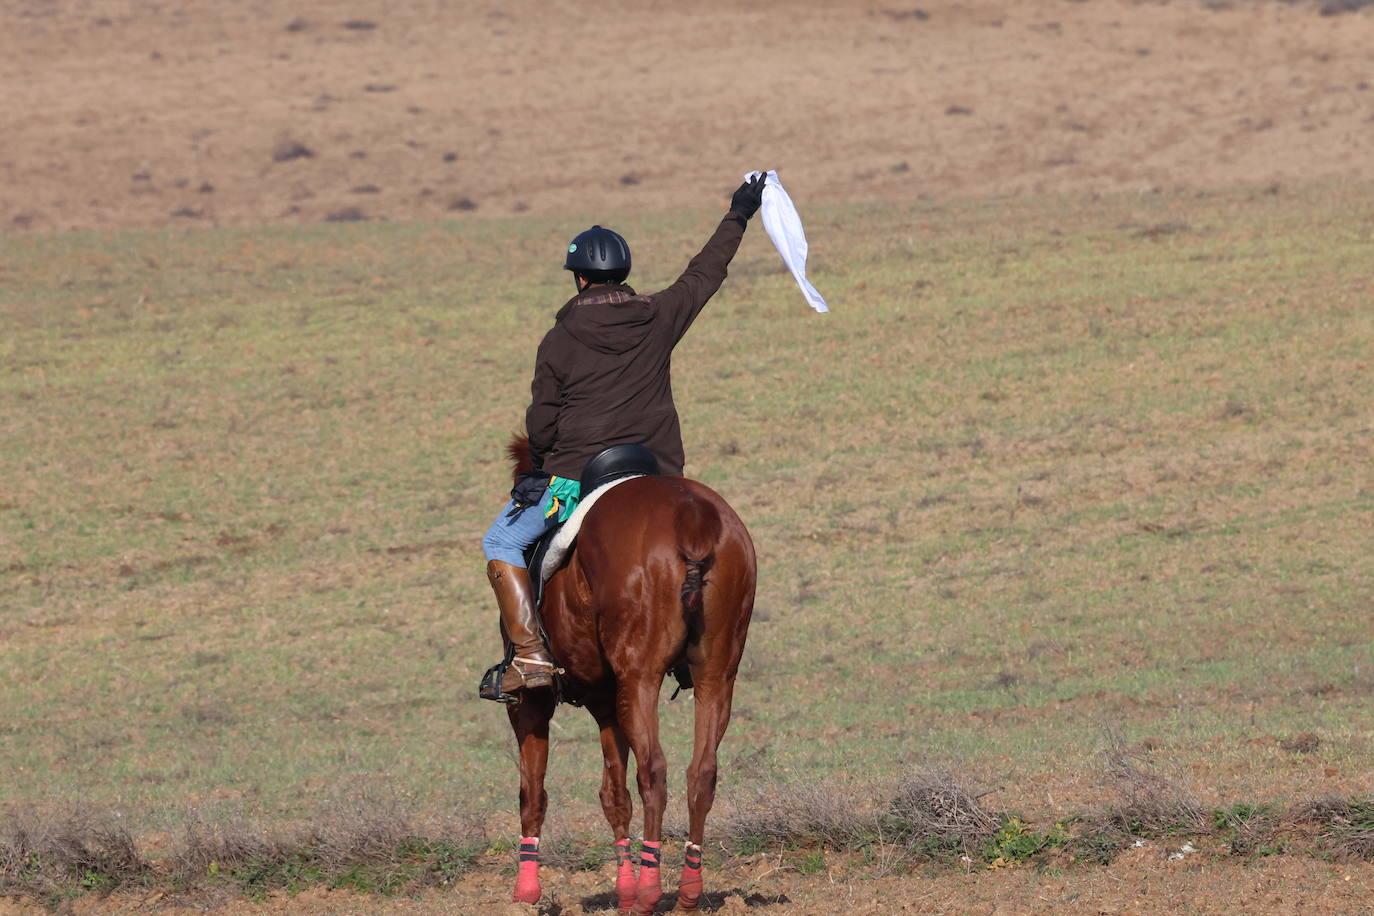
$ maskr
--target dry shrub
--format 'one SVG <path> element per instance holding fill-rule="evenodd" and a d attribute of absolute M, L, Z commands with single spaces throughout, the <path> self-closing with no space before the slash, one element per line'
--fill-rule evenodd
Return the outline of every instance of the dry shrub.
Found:
<path fill-rule="evenodd" d="M 184 841 L 160 864 L 143 859 L 128 832 L 111 819 L 80 813 L 58 817 L 25 810 L 0 812 L 0 894 L 52 899 L 88 892 L 104 893 L 135 883 L 143 885 L 166 881 L 183 890 L 229 885 L 252 891 L 322 885 L 383 894 L 448 883 L 469 868 L 488 844 L 477 819 L 413 815 L 394 805 L 367 800 L 354 806 L 325 808 L 304 827 L 285 829 L 230 823 L 210 824 L 194 814 L 187 821 Z"/>
<path fill-rule="evenodd" d="M 1156 771 L 1159 763 L 1149 752 L 1127 746 L 1120 735 L 1109 733 L 1109 747 L 1102 753 L 1107 782 L 1119 793 L 1121 801 L 1088 818 L 1090 823 L 1102 830 L 1114 829 L 1126 835 L 1158 835 L 1201 829 L 1205 822 L 1204 810 L 1198 799 L 1185 787 Z"/>
<path fill-rule="evenodd" d="M 317 818 L 308 826 L 285 832 L 251 828 L 240 823 L 208 824 L 196 817 L 189 818 L 186 828 L 185 848 L 177 855 L 177 863 L 193 868 L 208 867 L 212 862 L 224 867 L 255 860 L 281 860 L 304 848 L 309 848 L 319 861 L 332 865 L 349 864 L 379 856 L 390 857 L 399 843 L 410 834 L 409 825 L 405 818 L 392 811 L 355 811 L 330 812 Z"/>
<path fill-rule="evenodd" d="M 1212 814 L 1212 825 L 1214 832 L 1228 843 L 1231 854 L 1240 856 L 1265 855 L 1280 851 L 1283 847 L 1283 840 L 1279 833 L 1282 825 L 1281 809 L 1274 804 L 1236 803 L 1227 807 L 1216 809 Z"/>
<path fill-rule="evenodd" d="M 919 861 L 976 855 L 999 827 L 1000 816 L 985 809 L 974 796 L 945 771 L 914 771 L 900 780 L 885 805 L 879 793 L 829 785 L 776 785 L 755 791 L 750 799 L 725 818 L 723 827 L 736 852 L 747 852 L 775 844 L 797 846 L 817 845 L 836 850 L 864 850 L 872 854 L 879 871 L 897 871 Z"/>
<path fill-rule="evenodd" d="M 947 851 L 968 855 L 988 841 L 999 827 L 1000 817 L 981 806 L 979 799 L 984 795 L 972 795 L 946 771 L 918 771 L 907 776 L 899 783 L 890 808 L 890 824 L 896 827 L 904 846 L 924 848 L 930 852 Z"/>
<path fill-rule="evenodd" d="M 188 819 L 184 844 L 174 857 L 173 872 L 180 884 L 193 885 L 224 876 L 246 886 L 258 888 L 318 884 L 391 894 L 408 888 L 447 883 L 466 870 L 486 843 L 485 833 L 473 819 L 418 817 L 393 806 L 368 802 L 358 806 L 325 810 L 314 817 L 309 825 L 287 830 L 232 824 L 209 824 L 197 818 Z"/>
<path fill-rule="evenodd" d="M 1374 799 L 1349 800 L 1334 796 L 1324 796 L 1309 801 L 1294 808 L 1289 817 L 1296 822 L 1316 824 L 1323 828 L 1321 835 L 1322 840 L 1341 854 L 1374 862 Z"/>
<path fill-rule="evenodd" d="M 47 896 L 64 887 L 77 886 L 87 891 L 107 892 L 142 879 L 150 872 L 150 865 L 139 853 L 129 833 L 121 826 L 94 814 L 77 812 L 58 817 L 45 817 L 31 811 L 9 810 L 0 815 L 0 894 Z"/>
<path fill-rule="evenodd" d="M 857 795 L 828 784 L 787 784 L 755 789 L 748 799 L 724 818 L 723 830 L 737 845 L 745 847 L 763 841 L 800 845 L 821 844 L 838 849 L 855 849 L 871 843 L 877 834 L 877 812 L 861 809 Z"/>

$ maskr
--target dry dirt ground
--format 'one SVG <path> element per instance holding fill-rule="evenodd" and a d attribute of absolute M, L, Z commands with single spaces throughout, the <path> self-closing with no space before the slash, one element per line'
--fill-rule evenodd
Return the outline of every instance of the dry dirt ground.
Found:
<path fill-rule="evenodd" d="M 703 910 L 733 916 L 835 916 L 885 916 L 892 913 L 973 914 L 980 916 L 1043 913 L 1136 914 L 1229 914 L 1233 913 L 1350 914 L 1374 912 L 1374 865 L 1326 863 L 1307 858 L 1275 856 L 1246 867 L 1218 863 L 1203 853 L 1170 861 L 1169 849 L 1154 844 L 1125 853 L 1112 866 L 1077 870 L 1061 875 L 1020 868 L 962 874 L 945 871 L 932 877 L 849 880 L 843 869 L 809 877 L 779 866 L 775 857 L 763 856 L 743 867 L 708 872 Z M 341 891 L 313 890 L 260 902 L 243 901 L 180 903 L 161 894 L 82 899 L 63 911 L 81 916 L 150 914 L 189 916 L 209 909 L 223 916 L 438 916 L 444 914 L 483 914 L 487 916 L 574 916 L 615 911 L 611 893 L 614 872 L 608 867 L 603 874 L 545 872 L 545 900 L 539 908 L 508 903 L 512 879 L 488 873 L 473 875 L 452 888 L 413 898 L 364 897 Z M 37 905 L 25 908 L 0 902 L 0 916 L 37 916 Z M 665 897 L 659 909 L 666 912 L 673 898 Z"/>
<path fill-rule="evenodd" d="M 776 166 L 800 201 L 1189 187 L 1374 175 L 1374 8 L 1323 16 L 1315 0 L 1178 0 L 1167 4 L 1097 0 L 769 0 L 755 3 L 420 0 L 312 0 L 288 5 L 255 0 L 8 0 L 0 6 L 0 121 L 0 231 L 294 222 L 357 218 L 397 220 L 520 212 L 567 214 L 719 204 L 746 168 Z"/>

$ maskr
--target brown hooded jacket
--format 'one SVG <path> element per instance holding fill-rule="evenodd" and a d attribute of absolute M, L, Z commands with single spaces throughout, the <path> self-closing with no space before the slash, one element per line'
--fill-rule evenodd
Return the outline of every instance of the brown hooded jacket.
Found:
<path fill-rule="evenodd" d="M 642 443 L 657 455 L 664 474 L 682 476 L 684 459 L 679 422 L 671 391 L 670 364 L 672 350 L 725 279 L 728 265 L 738 248 L 748 220 L 734 211 L 727 213 L 708 242 L 673 285 L 655 295 L 641 296 L 625 283 L 589 287 L 562 307 L 538 349 L 526 425 L 535 466 L 545 473 L 578 480 L 587 461 L 607 446 L 623 443 Z"/>

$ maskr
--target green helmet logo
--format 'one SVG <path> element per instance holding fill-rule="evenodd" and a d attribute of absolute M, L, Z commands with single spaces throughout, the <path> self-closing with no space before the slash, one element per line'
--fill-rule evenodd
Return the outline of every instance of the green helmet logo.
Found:
<path fill-rule="evenodd" d="M 577 247 L 576 243 L 569 244 L 568 251 L 569 253 L 573 253 L 577 251 Z"/>

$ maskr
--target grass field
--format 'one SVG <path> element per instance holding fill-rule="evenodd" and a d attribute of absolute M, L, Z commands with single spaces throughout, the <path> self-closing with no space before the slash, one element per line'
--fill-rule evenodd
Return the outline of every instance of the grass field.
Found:
<path fill-rule="evenodd" d="M 991 788 L 996 805 L 1053 820 L 1096 802 L 1106 735 L 1147 750 L 1208 804 L 1370 794 L 1374 732 L 1374 472 L 1369 384 L 1374 333 L 1374 209 L 1369 187 L 1337 184 L 1180 196 L 1166 194 L 805 208 L 816 280 L 835 312 L 811 315 L 760 228 L 752 226 L 728 282 L 677 351 L 675 379 L 691 474 L 720 490 L 750 526 L 760 551 L 760 597 L 723 754 L 722 807 L 753 787 L 823 782 L 873 786 L 914 765 L 948 765 Z M 114 810 L 138 833 L 177 831 L 187 816 L 289 823 L 358 797 L 393 799 L 419 812 L 482 812 L 515 831 L 515 771 L 505 714 L 475 697 L 476 680 L 500 649 L 478 541 L 509 487 L 501 446 L 521 422 L 535 345 L 571 286 L 557 267 L 561 242 L 596 218 L 631 238 L 641 291 L 665 286 L 711 231 L 714 212 L 635 217 L 475 218 L 432 224 L 334 224 L 308 228 L 7 236 L 0 251 L 0 773 L 0 805 Z M 599 837 L 599 749 L 588 717 L 569 709 L 555 721 L 551 827 Z M 690 704 L 663 706 L 673 793 L 688 759 Z"/>

